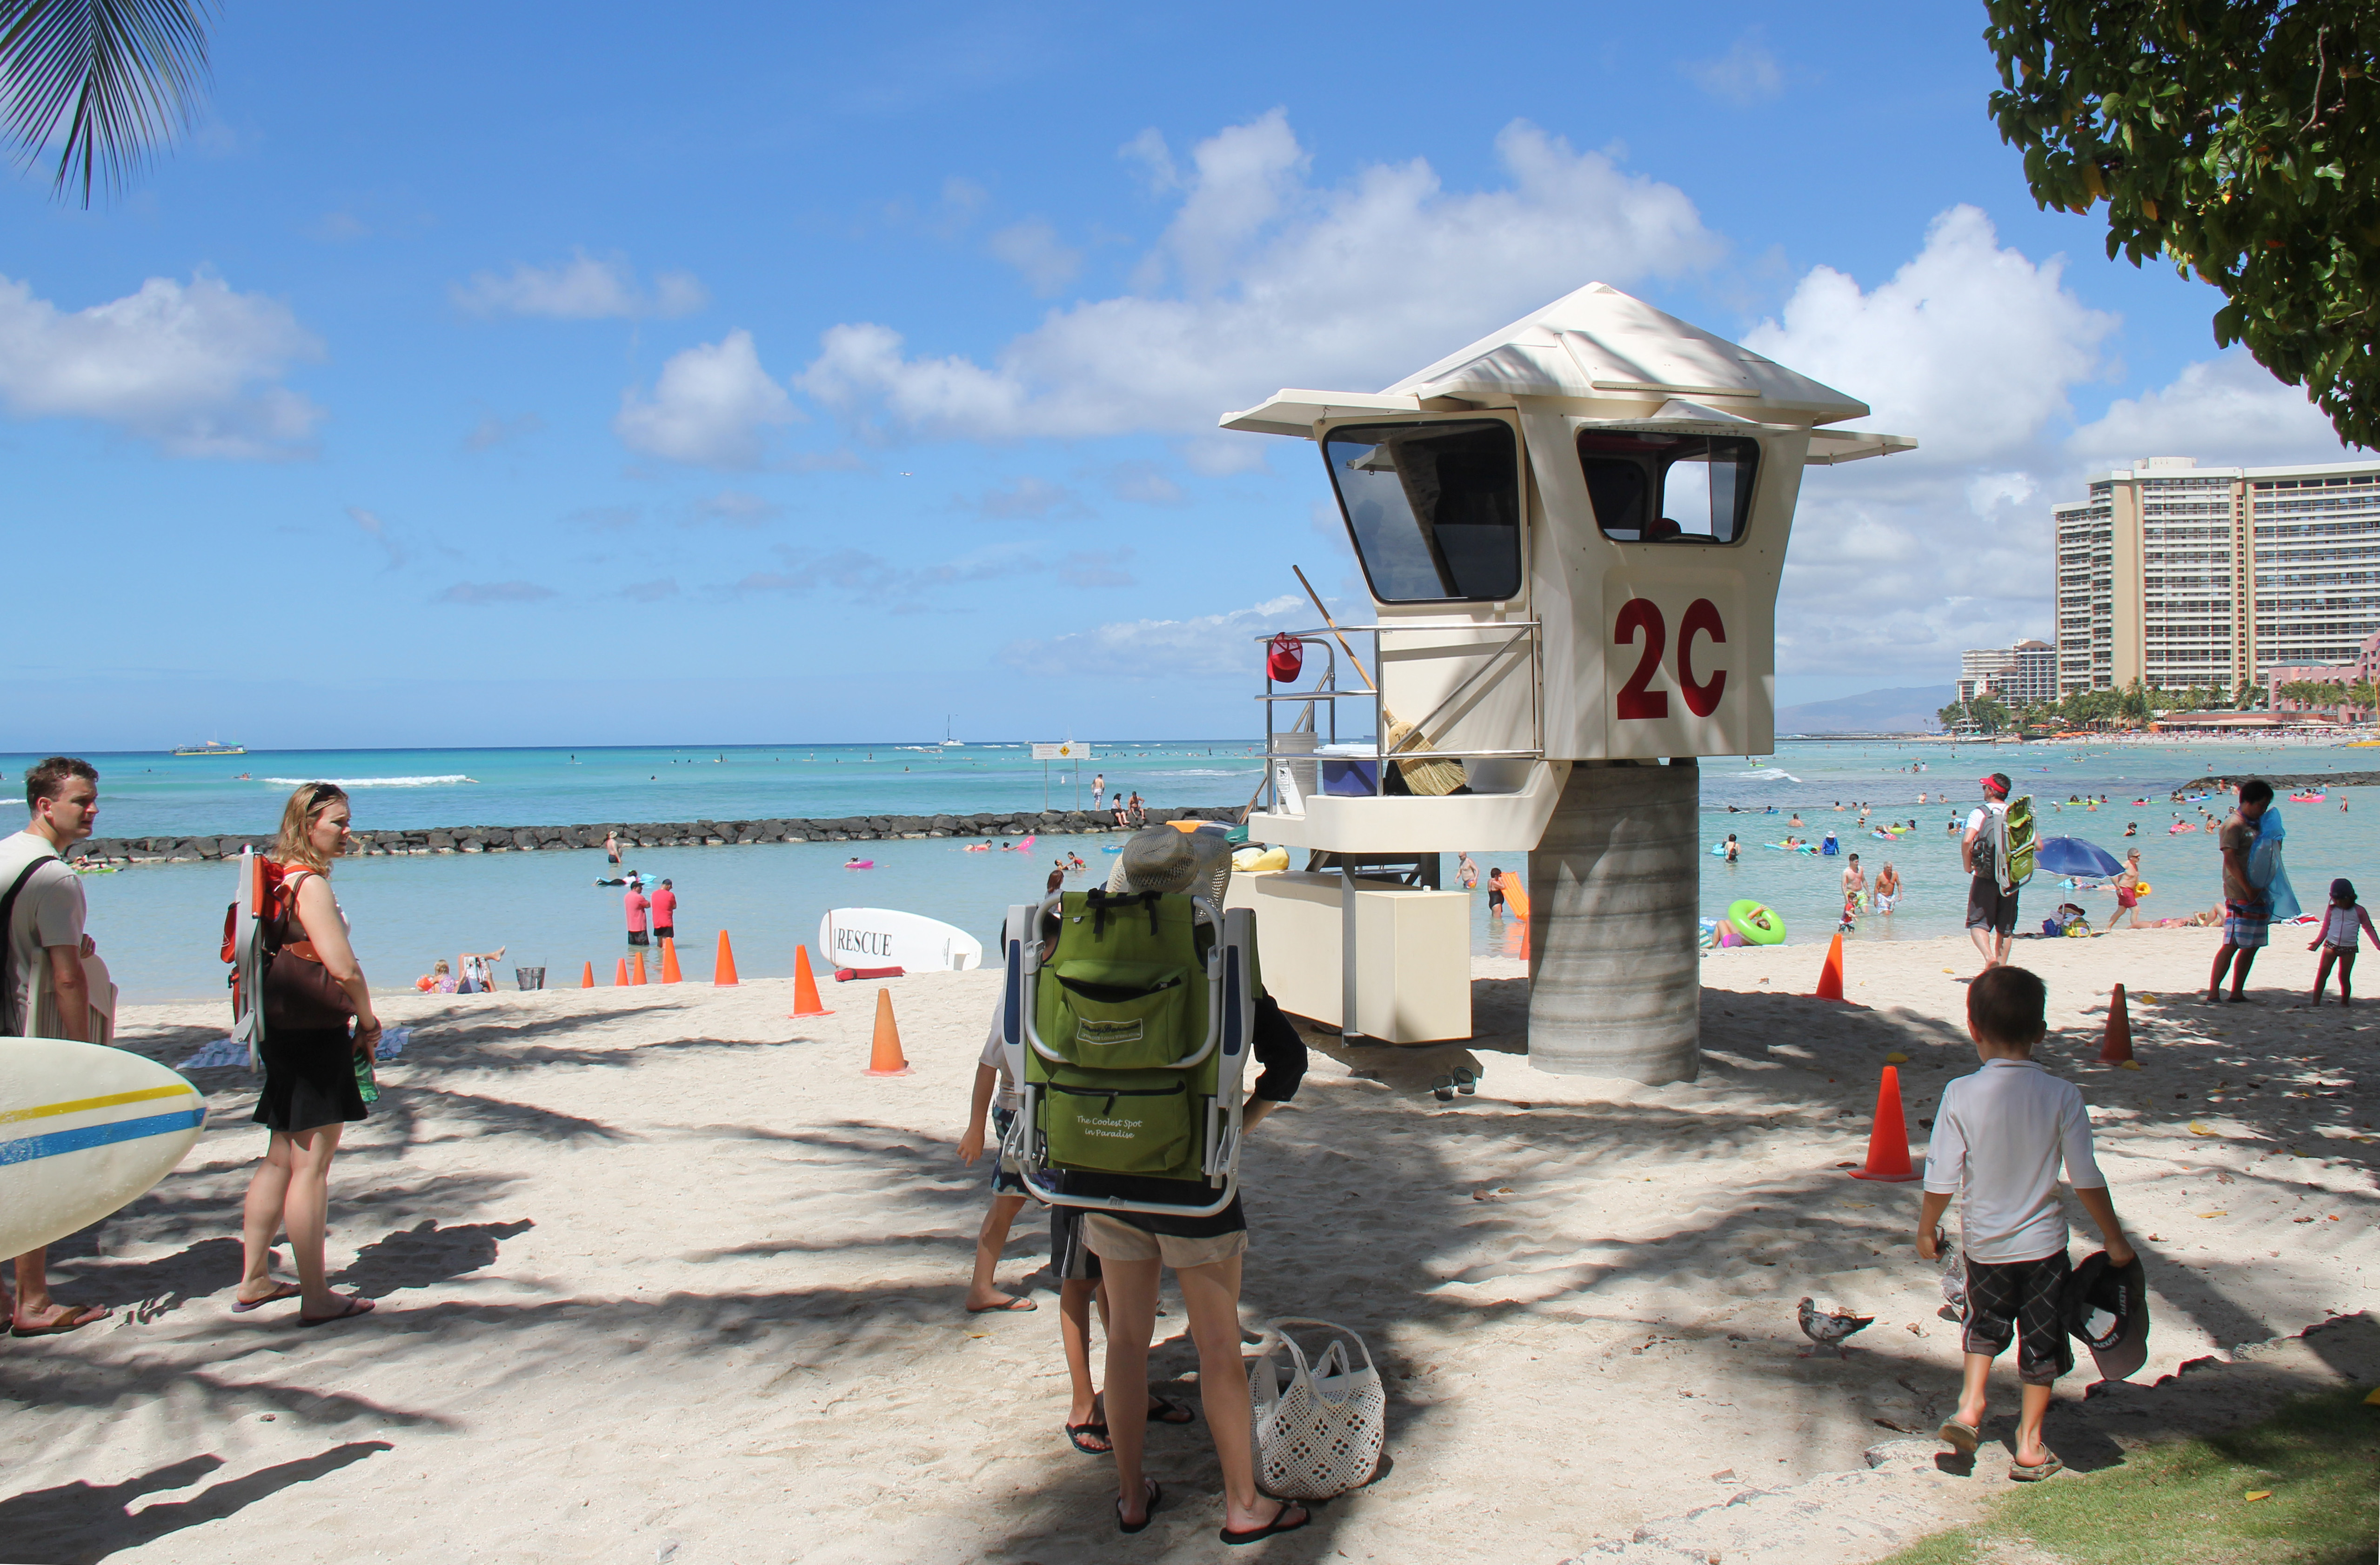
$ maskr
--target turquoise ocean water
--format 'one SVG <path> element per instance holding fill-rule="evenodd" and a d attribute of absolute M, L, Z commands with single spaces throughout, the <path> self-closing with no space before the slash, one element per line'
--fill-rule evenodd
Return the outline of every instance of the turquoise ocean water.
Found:
<path fill-rule="evenodd" d="M 2380 751 L 2298 743 L 2146 743 L 2107 745 L 1970 746 L 1787 743 L 1773 758 L 1706 759 L 1701 788 L 1706 850 L 1733 830 L 1744 845 L 1739 865 L 1702 857 L 1701 908 L 1714 918 L 1740 896 L 1765 902 L 1784 916 L 1792 944 L 1821 943 L 1834 932 L 1842 860 L 1769 850 L 1796 809 L 1814 841 L 1831 826 L 1871 873 L 1891 860 L 1908 888 L 1899 913 L 1864 917 L 1851 939 L 1879 941 L 1954 933 L 1961 925 L 1966 884 L 1947 822 L 1972 808 L 1982 772 L 2005 770 L 2039 802 L 2043 833 L 2080 835 L 2116 853 L 2140 845 L 2153 891 L 2143 916 L 2181 916 L 2216 900 L 2217 857 L 2213 833 L 2168 834 L 2168 824 L 2199 811 L 2166 802 L 2173 786 L 2198 774 L 2380 770 Z M 102 774 L 102 836 L 269 831 L 295 783 L 327 777 L 349 786 L 359 828 L 832 816 L 1043 807 L 1043 769 L 1021 745 L 645 749 L 296 752 L 200 758 L 93 754 Z M 681 948 L 690 977 L 708 977 L 718 929 L 729 929 L 744 976 L 783 976 L 831 906 L 885 905 L 947 920 L 990 942 L 1003 906 L 1038 893 L 1056 852 L 1070 847 L 1103 876 L 1111 837 L 1045 838 L 1032 853 L 965 854 L 956 840 L 668 849 L 632 854 L 631 866 L 677 881 Z M 357 859 L 341 864 L 336 879 L 368 971 L 381 987 L 407 984 L 438 955 L 507 946 L 504 966 L 544 965 L 550 984 L 576 983 L 583 961 L 606 983 L 625 940 L 618 890 L 595 887 L 604 859 L 593 851 Z M 152 865 L 87 879 L 91 930 L 128 1000 L 199 997 L 223 992 L 216 946 L 234 874 L 226 865 Z M 1172 740 L 1101 743 L 1081 778 L 1050 768 L 1049 806 L 1086 805 L 1094 772 L 1160 807 L 1245 803 L 1259 771 L 1247 741 Z M 2380 898 L 2380 794 L 2346 789 L 2318 806 L 2282 804 L 2292 878 L 2310 907 L 2340 873 Z M 2114 904 L 2107 891 L 2067 892 L 2043 877 L 2024 893 L 2028 925 L 2070 898 L 2103 925 Z M 1487 916 L 1484 894 L 1474 899 L 1475 951 L 1519 952 L 1519 929 Z M 1857 832 L 1855 802 L 1872 806 L 1871 824 L 1915 819 L 1918 830 L 1889 843 Z M 1523 867 L 1519 855 L 1479 855 L 1480 867 Z M 2105 793 L 2113 802 L 2093 812 L 2068 798 Z M 876 868 L 844 870 L 855 852 Z M 31 757 L 0 757 L 19 772 Z"/>

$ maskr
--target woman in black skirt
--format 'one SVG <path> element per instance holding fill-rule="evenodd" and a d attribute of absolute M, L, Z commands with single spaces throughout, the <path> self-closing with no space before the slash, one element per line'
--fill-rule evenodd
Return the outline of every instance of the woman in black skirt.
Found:
<path fill-rule="evenodd" d="M 333 1293 L 326 1285 L 324 1255 L 328 1171 L 346 1124 L 368 1117 L 357 1079 L 357 1056 L 368 1057 L 382 1032 L 369 989 L 348 939 L 346 923 L 329 885 L 330 862 L 350 846 L 348 796 L 334 783 L 315 782 L 298 788 L 287 804 L 272 857 L 283 874 L 280 887 L 263 916 L 283 924 L 276 972 L 292 958 L 320 964 L 321 975 L 294 968 L 298 982 L 268 977 L 263 986 L 266 1028 L 260 1050 L 266 1078 L 253 1119 L 272 1130 L 268 1149 L 247 1191 L 243 1237 L 245 1270 L 232 1307 L 240 1313 L 293 1295 L 301 1299 L 298 1324 L 307 1328 L 368 1313 L 372 1301 Z M 285 1226 L 298 1279 L 295 1285 L 271 1276 L 273 1236 Z M 344 1019 L 329 1021 L 340 1009 L 353 1012 L 353 1036 Z"/>

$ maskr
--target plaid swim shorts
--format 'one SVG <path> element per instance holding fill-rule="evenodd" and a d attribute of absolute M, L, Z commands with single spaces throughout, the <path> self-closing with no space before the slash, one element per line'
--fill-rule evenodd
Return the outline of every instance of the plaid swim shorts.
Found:
<path fill-rule="evenodd" d="M 990 1155 L 990 1183 L 994 1195 L 1025 1195 L 1028 1193 L 1022 1178 L 1021 1171 L 1013 1158 L 1005 1156 L 1007 1136 L 1015 1111 L 995 1106 L 992 1110 L 993 1138 L 988 1149 Z"/>
<path fill-rule="evenodd" d="M 2269 904 L 2226 901 L 2223 926 L 2227 944 L 2240 949 L 2257 949 L 2266 945 L 2269 938 Z"/>
<path fill-rule="evenodd" d="M 2022 1383 L 2046 1386 L 2072 1369 L 2074 1361 L 2062 1310 L 2063 1294 L 2070 1265 L 2063 1250 L 2045 1258 L 1997 1265 L 1965 1258 L 1968 1306 L 1962 1342 L 1963 1352 L 1995 1357 L 2008 1347 L 2012 1336 L 2019 1340 L 2018 1367 Z"/>

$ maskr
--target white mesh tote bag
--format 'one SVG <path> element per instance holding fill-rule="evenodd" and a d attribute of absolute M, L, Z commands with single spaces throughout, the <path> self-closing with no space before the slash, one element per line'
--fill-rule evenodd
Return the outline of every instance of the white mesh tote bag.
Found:
<path fill-rule="evenodd" d="M 1249 1369 L 1253 1428 L 1259 1487 L 1276 1498 L 1324 1500 L 1365 1485 L 1375 1474 L 1384 1444 L 1385 1392 L 1363 1339 L 1347 1328 L 1317 1319 L 1281 1316 L 1268 1325 Z M 1285 1328 L 1314 1328 L 1334 1335 L 1312 1365 Z"/>

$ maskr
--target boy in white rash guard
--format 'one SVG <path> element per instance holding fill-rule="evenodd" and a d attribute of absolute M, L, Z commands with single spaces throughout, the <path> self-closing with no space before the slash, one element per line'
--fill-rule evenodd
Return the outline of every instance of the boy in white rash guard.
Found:
<path fill-rule="evenodd" d="M 2062 1301 L 2069 1271 L 2068 1224 L 2056 1190 L 2061 1162 L 2077 1198 L 2100 1230 L 2110 1265 L 2129 1268 L 2134 1259 L 2095 1160 L 2089 1119 L 2078 1089 L 2031 1060 L 2032 1048 L 2046 1035 L 2046 986 L 2029 970 L 2000 964 L 1977 977 L 1968 991 L 1968 1029 L 1984 1066 L 1944 1088 L 1928 1149 L 1916 1248 L 1925 1260 L 1938 1259 L 1937 1227 L 1954 1195 L 1960 1199 L 1967 1292 L 1963 1387 L 1956 1414 L 1941 1425 L 1941 1438 L 1966 1454 L 1976 1450 L 1987 1404 L 1986 1387 L 1992 1361 L 2018 1336 L 2022 1401 L 2011 1478 L 2024 1482 L 2048 1477 L 2063 1465 L 2043 1444 L 2042 1430 L 2056 1378 L 2074 1366 Z"/>

